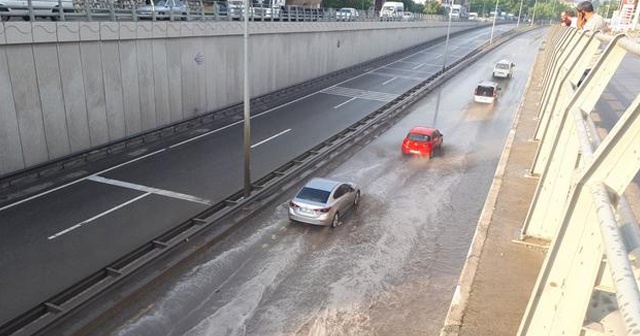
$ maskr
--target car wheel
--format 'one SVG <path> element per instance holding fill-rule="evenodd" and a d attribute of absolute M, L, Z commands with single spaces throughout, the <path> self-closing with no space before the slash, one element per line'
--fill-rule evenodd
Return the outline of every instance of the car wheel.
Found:
<path fill-rule="evenodd" d="M 360 192 L 358 191 L 357 190 L 354 201 L 353 202 L 353 206 L 356 210 L 358 208 L 360 200 Z"/>
<path fill-rule="evenodd" d="M 339 225 L 340 215 L 339 217 L 339 212 L 336 212 L 333 217 L 331 224 L 332 229 L 333 228 L 335 228 Z"/>

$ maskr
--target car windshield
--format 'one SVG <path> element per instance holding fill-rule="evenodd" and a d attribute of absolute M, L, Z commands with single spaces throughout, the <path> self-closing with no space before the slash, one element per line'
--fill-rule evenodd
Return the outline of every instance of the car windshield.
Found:
<path fill-rule="evenodd" d="M 489 97 L 493 96 L 494 92 L 494 87 L 490 86 L 478 86 L 476 89 L 476 95 L 485 96 L 485 97 Z"/>
<path fill-rule="evenodd" d="M 326 203 L 329 197 L 330 193 L 331 192 L 327 191 L 306 187 L 304 187 L 298 194 L 295 198 L 321 203 Z"/>
<path fill-rule="evenodd" d="M 508 70 L 509 68 L 508 64 L 502 63 L 495 64 L 497 69 Z"/>
<path fill-rule="evenodd" d="M 350 13 L 350 10 L 348 9 L 340 9 L 339 12 L 342 13 Z"/>
<path fill-rule="evenodd" d="M 415 141 L 422 142 L 426 142 L 430 141 L 430 137 L 429 135 L 413 133 L 409 133 L 407 136 L 408 139 Z"/>

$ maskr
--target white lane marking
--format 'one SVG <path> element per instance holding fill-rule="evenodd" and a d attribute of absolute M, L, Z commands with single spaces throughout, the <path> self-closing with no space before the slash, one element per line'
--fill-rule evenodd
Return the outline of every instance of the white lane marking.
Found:
<path fill-rule="evenodd" d="M 110 213 L 130 204 L 147 196 L 152 193 L 145 193 L 119 205 L 97 215 L 84 221 L 74 225 L 68 228 L 48 237 L 48 240 L 52 240 L 81 227 L 93 221 Z"/>
<path fill-rule="evenodd" d="M 415 70 L 425 65 L 424 63 L 420 63 L 420 64 L 414 67 L 413 66 L 413 70 Z"/>
<path fill-rule="evenodd" d="M 354 97 L 338 105 L 334 106 L 334 109 L 337 109 L 350 102 L 358 98 L 356 97 Z"/>
<path fill-rule="evenodd" d="M 48 194 L 70 186 L 86 180 L 91 177 L 99 175 L 118 168 L 159 153 L 164 151 L 167 149 L 161 149 L 159 150 L 126 162 L 106 169 L 88 176 L 79 179 L 57 187 L 46 191 L 21 200 L 11 204 L 5 206 L 0 208 L 0 211 L 2 211 L 18 205 L 32 200 Z"/>
<path fill-rule="evenodd" d="M 89 176 L 96 176 L 121 167 L 164 151 L 167 149 L 172 149 L 203 137 L 207 135 L 215 133 L 227 128 L 243 123 L 243 121 L 241 120 L 212 131 L 199 135 L 198 137 L 189 139 L 177 144 L 159 150 L 138 158 L 134 159 L 113 167 L 104 170 L 91 175 Z M 89 177 L 85 177 L 68 183 L 63 185 L 32 196 L 0 208 L 0 211 L 2 211 L 25 202 L 35 199 L 50 193 L 83 181 Z M 413 54 L 407 56 L 399 60 L 392 62 L 356 76 L 345 80 L 330 87 L 329 88 L 337 86 L 384 68 L 389 65 L 409 58 L 419 54 L 429 54 L 428 50 L 434 49 L 440 45 L 438 43 Z M 324 90 L 322 90 L 315 92 L 270 109 L 251 117 L 253 119 L 269 113 L 281 108 L 305 99 L 319 93 Z M 443 57 L 441 55 L 435 58 Z M 479 37 L 482 35 L 476 35 Z"/>
<path fill-rule="evenodd" d="M 397 79 L 397 77 L 394 77 L 382 83 L 383 87 L 384 86 Z"/>
<path fill-rule="evenodd" d="M 261 145 L 282 135 L 287 133 L 292 130 L 290 128 L 272 136 L 257 143 L 252 145 L 251 146 L 250 148 L 252 149 Z"/>
<path fill-rule="evenodd" d="M 136 190 L 159 195 L 188 201 L 202 204 L 209 205 L 213 204 L 212 201 L 189 195 L 166 190 L 150 187 L 132 183 L 107 178 L 99 176 L 92 176 L 87 179 L 95 182 L 102 183 L 124 188 Z"/>
<path fill-rule="evenodd" d="M 185 144 L 196 140 L 209 135 L 212 134 L 219 132 L 226 129 L 244 122 L 245 121 L 241 120 L 228 125 L 227 125 L 211 131 L 202 134 L 193 138 L 188 139 L 173 145 L 169 146 L 169 149 L 172 149 L 181 146 Z"/>

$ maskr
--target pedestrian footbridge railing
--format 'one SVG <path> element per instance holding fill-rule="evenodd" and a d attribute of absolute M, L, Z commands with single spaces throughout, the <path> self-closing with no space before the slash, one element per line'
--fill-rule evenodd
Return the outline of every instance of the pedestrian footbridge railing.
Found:
<path fill-rule="evenodd" d="M 540 141 L 530 173 L 539 182 L 521 233 L 521 240 L 541 239 L 550 241 L 549 249 L 522 320 L 518 335 L 640 335 L 640 234 L 630 203 L 624 195 L 640 170 L 640 87 L 626 86 L 636 97 L 623 106 L 624 111 L 615 124 L 602 139 L 592 117 L 607 112 L 594 110 L 614 75 L 626 57 L 639 57 L 640 45 L 624 35 L 610 36 L 599 33 L 585 32 L 565 27 L 552 27 L 542 56 L 547 67 L 542 84 L 543 93 L 534 141 Z"/>

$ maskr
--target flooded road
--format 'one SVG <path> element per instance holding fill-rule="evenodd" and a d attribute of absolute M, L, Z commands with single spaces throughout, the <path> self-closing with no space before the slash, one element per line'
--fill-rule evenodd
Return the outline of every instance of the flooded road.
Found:
<path fill-rule="evenodd" d="M 440 331 L 513 118 L 524 92 L 527 76 L 545 31 L 536 31 L 516 38 L 470 66 L 413 107 L 408 116 L 349 158 L 324 174 L 328 178 L 355 182 L 363 189 L 360 208 L 343 216 L 343 225 L 334 229 L 289 222 L 287 218 L 288 199 L 295 191 L 281 197 L 273 207 L 264 210 L 193 261 L 185 274 L 177 274 L 103 325 L 96 334 L 141 335 L 437 335 Z M 400 144 L 409 129 L 415 125 L 436 126 L 444 135 L 444 150 L 432 159 L 404 158 L 400 153 Z M 480 105 L 472 102 L 472 93 L 478 81 L 491 80 L 492 64 L 501 59 L 508 59 L 517 64 L 514 78 L 499 81 L 502 88 L 496 105 Z"/>

